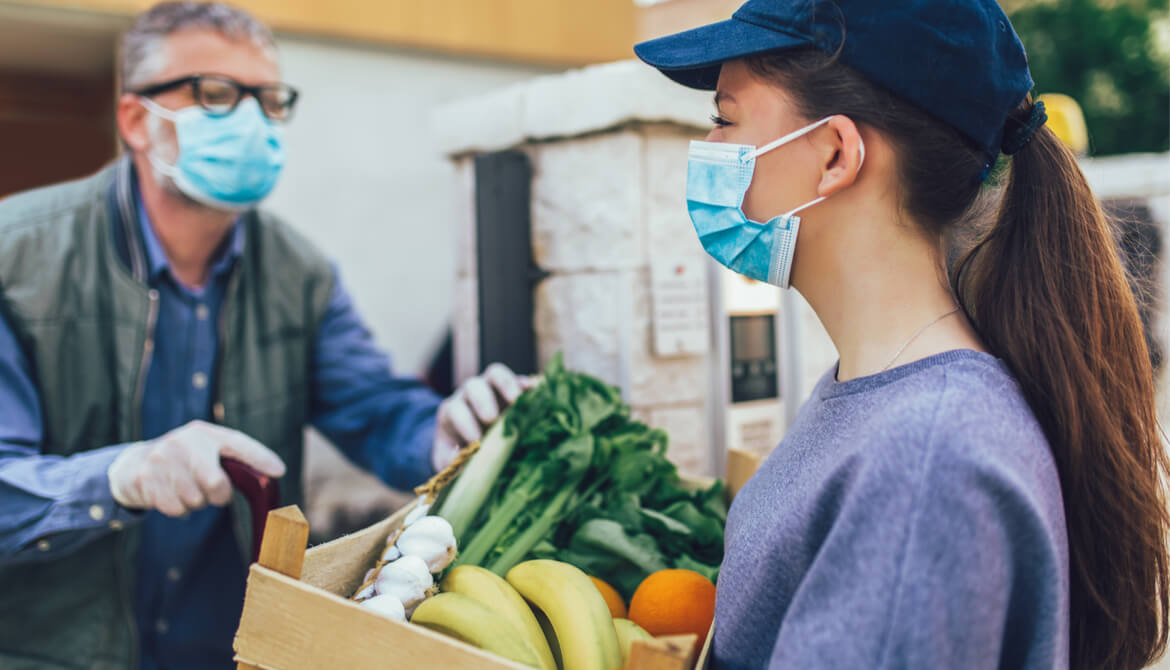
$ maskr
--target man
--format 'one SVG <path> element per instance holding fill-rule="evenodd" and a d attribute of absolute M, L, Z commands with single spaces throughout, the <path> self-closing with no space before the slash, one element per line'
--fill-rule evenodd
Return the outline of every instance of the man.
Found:
<path fill-rule="evenodd" d="M 271 32 L 243 12 L 223 5 L 182 2 L 160 5 L 140 16 L 124 38 L 117 126 L 127 154 L 93 177 L 20 194 L 0 202 L 0 668 L 181 668 L 228 667 L 244 591 L 246 542 L 239 539 L 241 513 L 219 459 L 233 457 L 280 481 L 284 504 L 300 501 L 304 426 L 313 424 L 354 460 L 397 487 L 413 487 L 447 463 L 521 392 L 521 382 L 503 366 L 494 366 L 443 403 L 416 380 L 392 376 L 388 359 L 375 346 L 332 267 L 310 243 L 254 206 L 272 190 L 283 163 L 282 126 L 291 116 L 298 93 L 281 82 Z"/>

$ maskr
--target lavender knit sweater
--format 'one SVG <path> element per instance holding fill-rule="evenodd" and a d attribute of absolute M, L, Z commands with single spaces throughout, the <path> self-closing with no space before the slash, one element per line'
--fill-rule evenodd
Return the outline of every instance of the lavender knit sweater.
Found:
<path fill-rule="evenodd" d="M 869 377 L 838 383 L 833 369 L 817 385 L 786 438 L 734 500 L 727 526 L 726 554 L 718 586 L 713 668 L 949 669 L 1016 668 L 1067 668 L 1069 641 L 1068 549 L 1059 480 L 1045 437 L 1006 366 L 990 354 L 953 350 Z"/>

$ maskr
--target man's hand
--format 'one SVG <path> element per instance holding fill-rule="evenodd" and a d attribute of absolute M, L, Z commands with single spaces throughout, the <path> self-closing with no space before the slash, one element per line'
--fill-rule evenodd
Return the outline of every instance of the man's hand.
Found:
<path fill-rule="evenodd" d="M 518 376 L 503 364 L 495 363 L 488 367 L 482 375 L 469 379 L 451 396 L 442 403 L 438 410 L 438 425 L 435 442 L 432 452 L 432 464 L 436 471 L 441 471 L 452 462 L 460 449 L 467 444 L 481 439 L 486 427 L 495 422 L 503 411 L 517 399 L 523 391 L 536 383 L 532 379 Z"/>
<path fill-rule="evenodd" d="M 219 463 L 221 455 L 234 458 L 271 477 L 282 477 L 287 469 L 279 456 L 262 444 L 238 431 L 201 421 L 192 421 L 154 440 L 130 445 L 114 460 L 107 471 L 113 498 L 124 507 L 134 509 L 156 509 L 167 516 L 178 517 L 211 504 L 218 506 L 226 505 L 231 500 L 231 483 Z"/>

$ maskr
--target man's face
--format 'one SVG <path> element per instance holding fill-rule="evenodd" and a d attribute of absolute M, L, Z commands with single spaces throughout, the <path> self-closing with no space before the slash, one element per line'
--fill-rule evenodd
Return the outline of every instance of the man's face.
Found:
<path fill-rule="evenodd" d="M 174 33 L 166 38 L 160 60 L 163 66 L 145 85 L 155 84 L 200 74 L 212 74 L 224 76 L 246 85 L 277 84 L 280 79 L 280 70 L 272 52 L 246 39 L 231 39 L 211 30 L 193 29 Z M 119 131 L 129 147 L 138 154 L 153 150 L 158 157 L 171 164 L 178 157 L 173 124 L 149 114 L 135 94 L 127 93 L 120 98 L 117 113 Z M 176 110 L 196 104 L 193 87 L 187 85 L 152 96 L 153 101 L 166 108 Z"/>

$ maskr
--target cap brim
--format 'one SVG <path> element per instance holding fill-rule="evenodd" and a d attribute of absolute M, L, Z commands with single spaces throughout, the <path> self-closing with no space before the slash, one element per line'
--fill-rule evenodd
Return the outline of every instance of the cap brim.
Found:
<path fill-rule="evenodd" d="M 730 19 L 634 45 L 635 54 L 644 62 L 656 68 L 673 80 L 688 87 L 703 90 L 715 90 L 721 66 L 724 62 L 765 52 L 809 45 L 806 39 L 778 32 L 736 19 Z"/>

